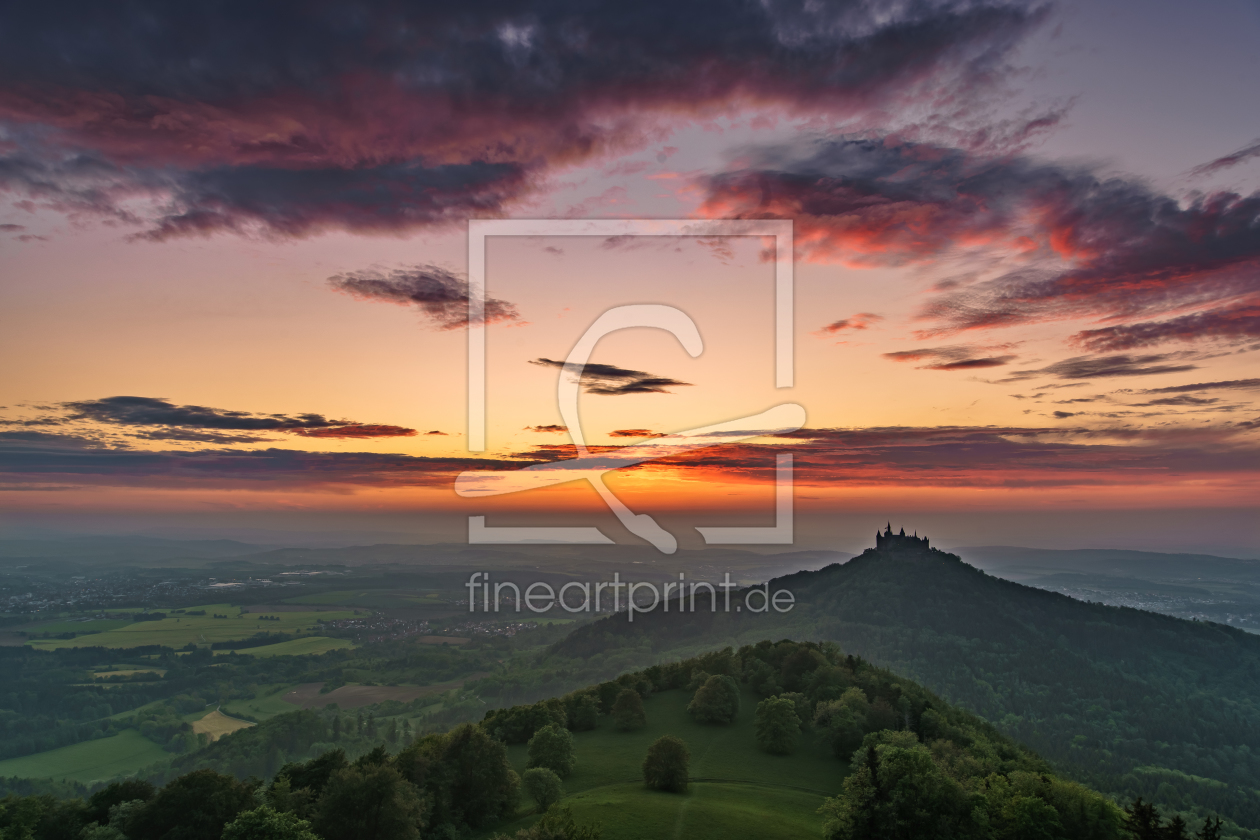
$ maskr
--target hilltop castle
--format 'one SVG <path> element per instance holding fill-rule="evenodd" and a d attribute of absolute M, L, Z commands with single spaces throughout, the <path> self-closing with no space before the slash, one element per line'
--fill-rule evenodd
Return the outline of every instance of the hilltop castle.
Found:
<path fill-rule="evenodd" d="M 913 536 L 907 536 L 903 527 L 898 535 L 893 533 L 889 522 L 884 533 L 876 532 L 876 550 L 885 550 L 921 549 L 925 550 L 929 548 L 929 542 L 927 537 L 917 538 L 917 530 Z"/>

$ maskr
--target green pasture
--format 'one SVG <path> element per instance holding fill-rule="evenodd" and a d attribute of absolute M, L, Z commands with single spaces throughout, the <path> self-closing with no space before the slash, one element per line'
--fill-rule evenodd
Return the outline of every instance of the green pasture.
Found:
<path fill-rule="evenodd" d="M 286 633 L 314 632 L 318 630 L 317 620 L 331 620 L 354 617 L 350 611 L 321 611 L 283 612 L 275 614 L 278 620 L 262 620 L 263 613 L 242 613 L 240 607 L 223 604 L 212 604 L 188 609 L 206 610 L 205 616 L 167 614 L 163 620 L 137 622 L 103 632 L 72 639 L 35 640 L 28 643 L 33 647 L 44 649 L 79 647 L 131 648 L 152 645 L 180 648 L 188 644 L 207 645 L 211 643 L 242 640 L 261 632 Z M 229 616 L 225 618 L 213 618 L 215 613 Z"/>
<path fill-rule="evenodd" d="M 676 690 L 653 695 L 645 701 L 648 725 L 637 732 L 617 732 L 609 717 L 601 717 L 597 730 L 574 733 L 577 766 L 565 783 L 566 800 L 580 820 L 597 820 L 604 825 L 604 840 L 637 840 L 641 838 L 686 837 L 696 840 L 752 837 L 772 839 L 820 836 L 822 819 L 816 812 L 826 797 L 838 793 L 849 767 L 805 734 L 795 755 L 771 756 L 756 747 L 753 722 L 757 698 L 745 690 L 740 716 L 732 726 L 707 726 L 694 723 L 685 711 L 692 692 Z M 689 746 L 692 788 L 688 794 L 666 794 L 646 790 L 642 785 L 641 764 L 650 744 L 665 733 L 679 737 Z M 526 770 L 527 746 L 509 746 L 509 755 L 518 773 Z M 496 829 L 510 835 L 537 818 L 528 816 Z"/>
<path fill-rule="evenodd" d="M 246 716 L 259 720 L 263 720 L 281 714 L 298 710 L 298 706 L 288 703 L 281 698 L 295 687 L 291 684 L 283 684 L 261 694 L 253 699 L 235 699 L 223 702 L 219 708 L 226 714 L 234 716 Z"/>
<path fill-rule="evenodd" d="M 353 589 L 318 593 L 286 599 L 284 603 L 299 605 L 322 606 L 344 606 L 358 608 L 401 608 L 419 606 L 450 606 L 436 592 L 400 592 L 396 590 L 372 589 Z"/>
<path fill-rule="evenodd" d="M 290 655 L 310 655 L 321 654 L 328 651 L 355 647 L 349 640 L 315 636 L 307 636 L 270 645 L 236 651 L 236 655 L 248 655 L 260 657 L 268 657 Z M 215 655 L 228 655 L 230 651 L 221 650 L 215 651 Z"/>
<path fill-rule="evenodd" d="M 12 777 L 69 779 L 87 784 L 96 781 L 109 779 L 117 775 L 135 772 L 146 766 L 172 756 L 135 730 L 128 729 L 116 735 L 27 756 L 0 761 L 0 777 Z"/>

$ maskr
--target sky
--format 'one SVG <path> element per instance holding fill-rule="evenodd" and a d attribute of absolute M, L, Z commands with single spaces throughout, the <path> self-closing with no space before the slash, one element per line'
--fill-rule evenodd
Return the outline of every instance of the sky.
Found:
<path fill-rule="evenodd" d="M 1119 546 L 1256 555 L 1260 543 L 1260 93 L 1260 3 L 808 2 L 480 3 L 473 9 L 377 4 L 19 5 L 0 13 L 0 534 L 118 533 L 360 541 L 461 542 L 474 514 L 495 525 L 595 525 L 618 542 L 636 543 L 586 480 L 492 497 L 456 494 L 456 477 L 469 470 L 514 482 L 578 455 L 556 397 L 565 381 L 577 388 L 586 454 L 606 468 L 642 452 L 668 456 L 608 471 L 605 482 L 632 511 L 653 515 L 686 546 L 700 545 L 696 525 L 774 524 L 775 455 L 792 454 L 797 546 L 860 550 L 887 519 L 951 545 Z M 469 219 L 790 219 L 794 233 L 793 387 L 775 387 L 773 243 L 760 237 L 492 236 L 485 264 L 486 450 L 470 451 L 467 352 Z M 704 347 L 696 356 L 662 329 L 624 329 L 600 340 L 580 378 L 563 364 L 582 334 L 608 309 L 637 303 L 674 307 L 694 323 Z M 748 417 L 785 403 L 804 408 L 804 426 L 682 451 L 677 433 Z"/>

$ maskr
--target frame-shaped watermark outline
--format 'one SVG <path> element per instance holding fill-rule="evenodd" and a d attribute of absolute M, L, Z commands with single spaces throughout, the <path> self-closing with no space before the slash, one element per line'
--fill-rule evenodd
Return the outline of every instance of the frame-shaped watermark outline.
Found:
<path fill-rule="evenodd" d="M 756 236 L 774 239 L 775 291 L 775 388 L 791 388 L 794 383 L 794 303 L 793 224 L 791 220 L 600 219 L 570 220 L 470 219 L 468 225 L 468 451 L 483 452 L 486 447 L 486 338 L 485 330 L 486 268 L 486 238 L 490 236 L 593 236 L 604 237 L 643 236 Z M 708 544 L 792 544 L 792 455 L 776 455 L 776 525 L 771 527 L 696 527 Z M 595 528 L 533 527 L 486 527 L 484 516 L 469 516 L 469 544 L 565 543 L 608 544 L 615 542 Z M 673 553 L 677 543 L 667 534 L 669 546 L 649 538 L 662 552 Z"/>

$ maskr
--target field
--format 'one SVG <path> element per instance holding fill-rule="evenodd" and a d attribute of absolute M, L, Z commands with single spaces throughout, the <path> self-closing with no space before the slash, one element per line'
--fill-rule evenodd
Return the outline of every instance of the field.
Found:
<path fill-rule="evenodd" d="M 288 655 L 308 655 L 321 654 L 327 651 L 354 647 L 353 643 L 347 640 L 316 636 L 308 636 L 278 643 L 236 651 L 238 655 L 248 655 L 260 657 L 266 657 Z M 221 650 L 215 651 L 215 655 L 226 655 L 231 651 Z"/>
<path fill-rule="evenodd" d="M 85 742 L 29 756 L 0 761 L 0 777 L 65 778 L 85 783 L 108 779 L 118 774 L 133 772 L 141 768 L 170 757 L 163 749 L 134 730 L 126 730 L 114 736 Z"/>
<path fill-rule="evenodd" d="M 279 612 L 275 614 L 278 620 L 263 620 L 264 613 L 242 613 L 241 608 L 222 604 L 199 606 L 208 614 L 199 616 L 169 614 L 166 619 L 132 623 L 103 632 L 70 639 L 33 640 L 30 646 L 43 649 L 96 646 L 111 648 L 129 648 L 152 645 L 180 648 L 190 643 L 201 645 L 245 639 L 259 632 L 286 633 L 313 632 L 318 630 L 317 620 L 330 620 L 353 617 L 353 613 L 348 611 Z M 213 618 L 215 613 L 229 617 Z"/>
<path fill-rule="evenodd" d="M 397 608 L 421 605 L 439 606 L 450 605 L 434 593 L 409 593 L 392 590 L 369 589 L 367 590 L 344 590 L 320 593 L 286 599 L 286 603 L 316 606 L 346 606 L 362 608 Z"/>
<path fill-rule="evenodd" d="M 252 699 L 236 699 L 223 702 L 220 707 L 227 715 L 247 715 L 260 720 L 296 710 L 300 707 L 286 701 L 282 698 L 292 689 L 292 684 L 287 684 Z"/>
<path fill-rule="evenodd" d="M 485 677 L 484 672 L 455 680 L 426 686 L 381 686 L 345 685 L 323 694 L 319 693 L 324 683 L 312 683 L 300 685 L 283 695 L 283 700 L 294 706 L 308 709 L 321 708 L 330 703 L 336 703 L 341 709 L 353 709 L 390 700 L 406 702 L 422 697 L 440 694 L 463 685 L 465 681 Z"/>
<path fill-rule="evenodd" d="M 771 756 L 756 748 L 753 726 L 756 697 L 745 691 L 740 717 L 732 727 L 696 725 L 685 712 L 691 692 L 667 691 L 645 700 L 649 726 L 637 732 L 616 732 L 609 718 L 601 718 L 598 730 L 574 734 L 578 766 L 565 782 L 568 803 L 580 821 L 596 820 L 603 824 L 603 840 L 641 840 L 664 837 L 686 837 L 692 840 L 726 840 L 733 837 L 756 837 L 768 840 L 820 836 L 822 819 L 816 812 L 826 796 L 837 794 L 849 767 L 805 737 L 794 756 Z M 681 737 L 691 752 L 690 773 L 693 784 L 688 794 L 666 794 L 645 790 L 641 780 L 641 763 L 649 745 L 664 733 Z M 528 748 L 518 745 L 509 748 L 509 754 L 518 772 L 524 772 Z M 510 834 L 536 820 L 529 815 L 495 830 Z"/>
<path fill-rule="evenodd" d="M 199 734 L 204 733 L 208 735 L 211 741 L 216 740 L 224 735 L 255 725 L 229 716 L 216 709 L 193 723 L 192 726 L 193 732 Z"/>
<path fill-rule="evenodd" d="M 73 620 L 60 620 L 36 623 L 17 628 L 31 634 L 51 633 L 55 634 L 71 632 L 82 634 L 88 634 L 118 629 L 133 623 L 129 616 L 127 618 L 105 619 Z"/>

